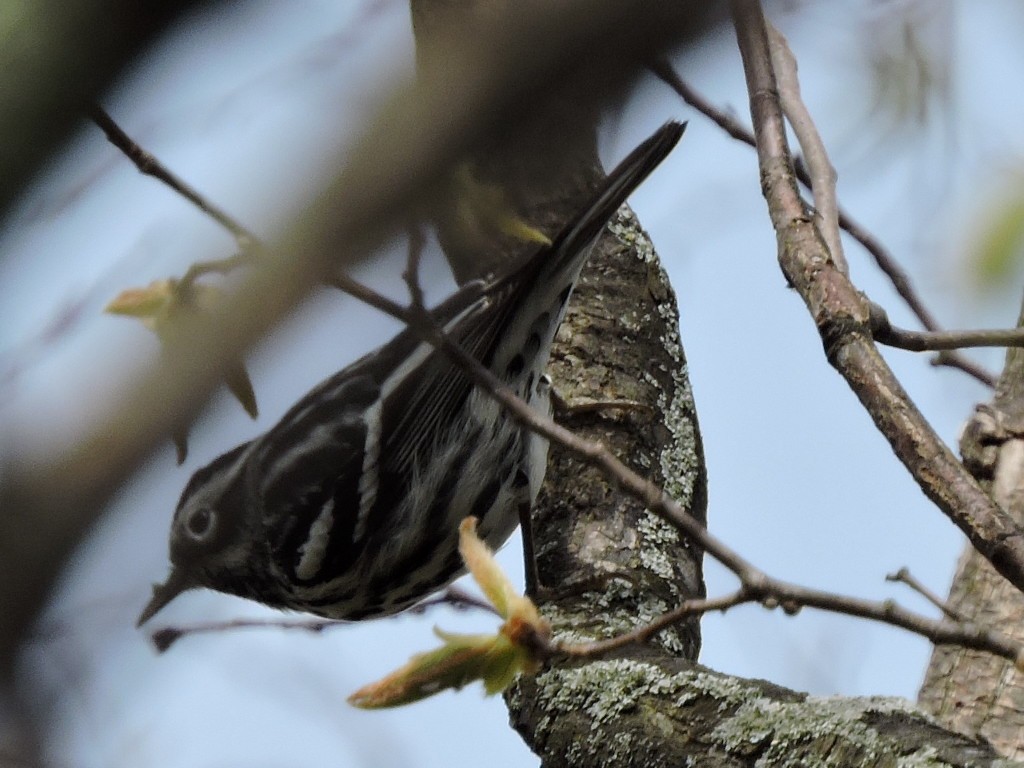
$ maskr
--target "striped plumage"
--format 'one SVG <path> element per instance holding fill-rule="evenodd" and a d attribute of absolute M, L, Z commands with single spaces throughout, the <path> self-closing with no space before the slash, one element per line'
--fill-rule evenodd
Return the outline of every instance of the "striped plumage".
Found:
<path fill-rule="evenodd" d="M 203 586 L 275 606 L 339 619 L 356 619 L 398 612 L 452 581 L 462 570 L 457 548 L 457 526 L 468 514 L 479 518 L 478 532 L 494 549 L 504 543 L 537 495 L 545 471 L 547 444 L 512 420 L 449 359 L 407 329 L 378 349 L 310 390 L 269 432 L 228 452 L 194 474 L 181 496 L 171 529 L 171 576 L 155 593 L 139 620 L 145 621 L 184 590 Z M 548 391 L 543 372 L 569 297 L 592 244 L 615 211 L 676 144 L 685 126 L 670 122 L 630 154 L 563 230 L 506 276 L 491 283 L 467 285 L 432 311 L 435 321 L 455 340 L 535 408 L 548 411 Z"/>

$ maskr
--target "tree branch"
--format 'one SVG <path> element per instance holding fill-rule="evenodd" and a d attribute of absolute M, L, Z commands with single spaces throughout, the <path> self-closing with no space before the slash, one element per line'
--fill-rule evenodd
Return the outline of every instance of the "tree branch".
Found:
<path fill-rule="evenodd" d="M 137 168 L 142 174 L 151 176 L 169 187 L 190 202 L 232 234 L 242 252 L 248 251 L 258 240 L 255 235 L 228 214 L 204 197 L 176 175 L 171 172 L 152 155 L 136 143 L 111 117 L 100 105 L 92 104 L 87 109 L 90 119 L 103 131 L 109 142 L 119 149 Z"/>
<path fill-rule="evenodd" d="M 878 428 L 926 495 L 965 533 L 975 548 L 1019 589 L 1024 589 L 1024 530 L 991 500 L 938 436 L 908 396 L 874 345 L 867 302 L 843 274 L 834 267 L 817 231 L 808 220 L 798 192 L 776 90 L 761 7 L 756 0 L 732 0 L 736 29 L 748 85 L 763 188 L 779 243 L 778 258 L 784 274 L 804 300 L 822 338 L 828 360 L 849 384 Z"/>
<path fill-rule="evenodd" d="M 871 330 L 875 341 L 890 346 L 911 351 L 925 351 L 950 350 L 968 347 L 1024 347 L 1024 328 L 1007 329 L 957 331 L 930 331 L 924 332 L 905 330 L 892 325 L 884 309 L 872 302 L 869 306 Z"/>
<path fill-rule="evenodd" d="M 646 640 L 685 619 L 711 611 L 721 611 L 746 603 L 759 603 L 770 608 L 780 607 L 792 614 L 806 607 L 875 621 L 919 634 L 937 645 L 950 644 L 981 650 L 1017 663 L 1024 663 L 1024 646 L 989 627 L 969 625 L 955 620 L 932 620 L 901 607 L 893 601 L 871 601 L 790 583 L 767 575 L 707 530 L 704 525 L 655 484 L 627 467 L 602 444 L 586 440 L 530 407 L 495 375 L 445 334 L 422 304 L 422 294 L 414 265 L 406 273 L 411 299 L 406 307 L 345 276 L 336 282 L 339 288 L 407 325 L 423 339 L 448 356 L 483 391 L 500 403 L 506 412 L 525 427 L 572 451 L 580 458 L 599 467 L 617 487 L 622 488 L 706 551 L 741 579 L 741 588 L 731 595 L 710 599 L 691 599 L 650 622 L 612 638 L 585 644 L 554 642 L 546 649 L 549 654 L 566 653 L 572 657 L 591 658 Z"/>

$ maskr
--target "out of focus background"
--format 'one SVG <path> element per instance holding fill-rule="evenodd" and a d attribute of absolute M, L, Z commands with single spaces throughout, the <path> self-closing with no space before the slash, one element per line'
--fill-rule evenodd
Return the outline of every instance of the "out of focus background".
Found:
<path fill-rule="evenodd" d="M 191 636 L 160 656 L 134 623 L 153 583 L 167 575 L 166 535 L 174 505 L 192 470 L 268 427 L 309 387 L 396 332 L 395 322 L 326 290 L 273 333 L 248 360 L 262 414 L 255 424 L 227 394 L 217 396 L 192 431 L 188 461 L 178 468 L 170 442 L 121 490 L 70 565 L 19 666 L 55 765 L 79 768 L 321 765 L 390 766 L 534 766 L 537 761 L 508 726 L 503 702 L 473 688 L 396 711 L 364 713 L 345 704 L 347 694 L 434 644 L 431 628 L 487 630 L 491 618 L 440 611 L 339 628 L 317 635 L 271 628 Z M 785 286 L 760 189 L 755 156 L 648 76 L 602 130 L 602 156 L 609 167 L 667 118 L 691 121 L 681 146 L 631 200 L 673 280 L 707 456 L 710 487 L 709 521 L 714 533 L 772 575 L 871 598 L 895 597 L 923 611 L 923 601 L 883 577 L 903 565 L 935 591 L 944 594 L 963 540 L 950 523 L 924 498 L 823 355 L 819 338 L 800 300 Z M 799 60 L 803 93 L 837 165 L 841 204 L 895 253 L 934 312 L 949 327 L 1012 326 L 1019 310 L 1024 209 L 1024 94 L 1007 75 L 1024 71 L 1024 6 L 1011 0 L 838 0 L 789 2 L 768 6 Z M 103 104 L 132 137 L 185 180 L 261 235 L 270 236 L 323 182 L 323 157 L 341 152 L 414 65 L 408 5 L 400 0 L 262 2 L 225 3 L 182 19 L 108 95 Z M 182 273 L 191 262 L 230 255 L 232 238 L 169 189 L 140 174 L 91 125 L 84 125 L 18 205 L 0 232 L 0 412 L 4 443 L 30 453 L 62 445 L 119 396 L 116 383 L 158 355 L 156 340 L 140 324 L 100 313 L 120 290 Z M 924 640 L 867 622 L 806 611 L 793 618 L 751 607 L 704 618 L 703 664 L 816 694 L 915 696 L 931 648 Z M 888 350 L 885 355 L 926 415 L 949 443 L 986 389 L 960 372 L 930 367 L 926 356 Z M 747 99 L 732 33 L 725 28 L 674 62 L 680 74 L 713 102 L 747 122 Z M 161 613 L 156 626 L 276 615 L 256 605 L 210 592 L 192 592 Z M 917 327 L 885 279 L 857 244 L 847 244 L 853 279 L 901 325 Z M 360 276 L 400 297 L 400 252 L 365 266 Z M 708 562 L 708 592 L 713 595 L 734 586 L 730 575 Z M 522 580 L 518 537 L 500 553 L 506 568 Z M 430 297 L 440 299 L 453 283 L 438 267 L 429 274 Z M 970 355 L 998 371 L 1003 353 L 989 350 Z"/>

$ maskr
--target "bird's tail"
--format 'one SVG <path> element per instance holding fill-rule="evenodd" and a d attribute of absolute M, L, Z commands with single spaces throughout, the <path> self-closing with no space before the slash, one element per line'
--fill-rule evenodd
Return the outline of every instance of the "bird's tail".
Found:
<path fill-rule="evenodd" d="M 572 262 L 586 254 L 591 244 L 599 235 L 607 222 L 634 191 L 673 149 L 685 131 L 686 123 L 671 121 L 661 126 L 656 132 L 633 150 L 608 176 L 590 200 L 580 207 L 577 213 L 552 240 L 552 244 L 532 256 L 533 264 L 524 265 L 510 273 L 510 278 L 518 274 L 528 282 L 539 278 L 541 274 L 556 275 L 567 269 L 572 269 Z"/>

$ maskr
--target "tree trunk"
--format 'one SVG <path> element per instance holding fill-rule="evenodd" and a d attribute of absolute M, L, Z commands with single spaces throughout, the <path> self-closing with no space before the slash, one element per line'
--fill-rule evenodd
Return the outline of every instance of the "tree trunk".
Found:
<path fill-rule="evenodd" d="M 947 726 L 965 735 L 986 737 L 1002 754 L 1015 759 L 1024 759 L 1024 675 L 1007 661 L 983 653 L 955 647 L 937 647 L 933 653 L 919 697 L 920 705 Z M 1017 522 L 1024 522 L 1024 349 L 1010 348 L 993 402 L 977 407 L 961 438 L 961 451 L 966 464 L 996 500 Z M 1024 643 L 1024 596 L 992 568 L 974 549 L 968 546 L 961 558 L 950 590 L 949 607 L 968 621 L 997 629 Z M 1024 310 L 1018 324 L 1024 324 Z"/>

